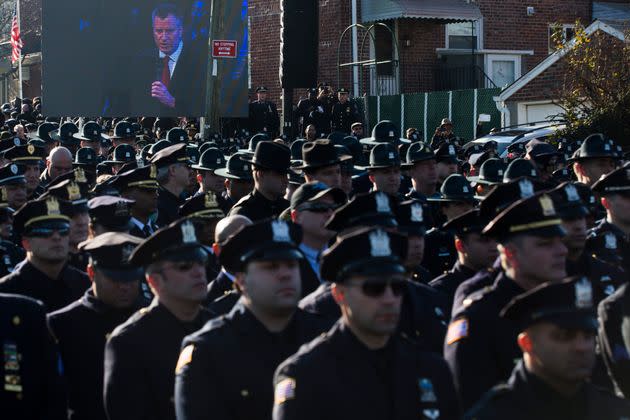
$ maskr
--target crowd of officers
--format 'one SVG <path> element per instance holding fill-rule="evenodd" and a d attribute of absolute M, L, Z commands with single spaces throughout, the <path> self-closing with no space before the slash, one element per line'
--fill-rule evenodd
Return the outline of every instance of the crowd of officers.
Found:
<path fill-rule="evenodd" d="M 356 122 L 333 130 L 326 138 L 285 139 L 242 133 L 246 145 L 214 135 L 202 139 L 193 120 L 141 119 L 63 121 L 39 116 L 30 99 L 4 105 L 0 150 L 0 343 L 2 351 L 0 410 L 4 419 L 91 420 L 294 419 L 630 419 L 630 295 L 627 273 L 630 268 L 630 169 L 622 150 L 613 140 L 596 133 L 584 138 L 510 144 L 503 159 L 497 142 L 465 143 L 454 135 L 452 123 L 445 118 L 429 143 L 412 128 L 403 137 L 391 121 L 380 121 L 364 139 Z"/>

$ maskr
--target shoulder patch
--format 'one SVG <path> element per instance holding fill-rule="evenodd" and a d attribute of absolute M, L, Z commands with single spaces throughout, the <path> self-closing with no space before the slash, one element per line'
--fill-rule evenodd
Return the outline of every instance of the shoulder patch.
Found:
<path fill-rule="evenodd" d="M 175 373 L 179 374 L 183 368 L 187 365 L 191 363 L 194 350 L 194 345 L 191 344 L 186 346 L 181 352 L 177 363 Z"/>
<path fill-rule="evenodd" d="M 295 398 L 295 394 L 296 382 L 294 378 L 287 377 L 278 383 L 275 388 L 274 395 L 274 404 L 278 405 Z"/>
<path fill-rule="evenodd" d="M 459 318 L 451 323 L 448 328 L 446 339 L 448 346 L 464 338 L 468 337 L 469 333 L 469 323 L 467 318 Z"/>

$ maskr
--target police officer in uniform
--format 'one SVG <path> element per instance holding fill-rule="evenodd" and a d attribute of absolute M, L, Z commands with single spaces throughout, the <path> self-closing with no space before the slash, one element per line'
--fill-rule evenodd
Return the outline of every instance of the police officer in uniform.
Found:
<path fill-rule="evenodd" d="M 225 189 L 225 178 L 216 173 L 217 169 L 222 169 L 226 167 L 226 160 L 222 152 L 217 148 L 213 147 L 209 147 L 202 153 L 198 164 L 190 166 L 197 171 L 196 180 L 199 186 L 196 195 L 203 194 L 207 192 L 213 192 L 216 196 L 219 205 L 224 213 L 229 213 L 232 203 L 224 197 Z"/>
<path fill-rule="evenodd" d="M 354 123 L 359 121 L 359 115 L 355 104 L 349 100 L 349 91 L 345 88 L 341 88 L 337 91 L 338 97 L 338 102 L 333 105 L 332 110 L 332 127 L 333 131 L 342 132 L 348 136 L 351 132 L 351 125 Z"/>
<path fill-rule="evenodd" d="M 9 293 L 20 294 L 40 300 L 45 304 L 47 311 L 53 311 L 64 307 L 78 299 L 82 296 L 90 284 L 89 280 L 86 274 L 72 267 L 68 263 L 71 204 L 51 196 L 44 199 L 29 201 L 14 214 L 14 227 L 17 234 L 22 236 L 22 244 L 27 253 L 25 261 L 10 274 L 0 279 L 0 293 Z"/>
<path fill-rule="evenodd" d="M 262 141 L 257 144 L 254 156 L 242 156 L 241 160 L 251 163 L 254 182 L 254 190 L 242 198 L 233 206 L 228 215 L 241 214 L 255 222 L 272 217 L 277 217 L 291 204 L 283 198 L 288 182 L 287 174 L 290 166 L 290 152 L 289 148 L 279 143 L 267 141 Z"/>
<path fill-rule="evenodd" d="M 104 351 L 106 340 L 115 327 L 124 322 L 147 302 L 142 300 L 139 294 L 139 289 L 142 272 L 140 268 L 129 265 L 128 257 L 142 239 L 123 233 L 109 232 L 80 244 L 78 249 L 88 252 L 90 256 L 87 272 L 93 286 L 78 300 L 66 307 L 48 315 L 48 324 L 59 346 L 64 369 L 64 375 L 68 386 L 69 418 L 73 420 L 106 420 L 103 402 L 103 367 Z"/>
<path fill-rule="evenodd" d="M 605 138 L 603 134 L 598 133 L 587 136 L 580 147 L 567 163 L 572 164 L 574 172 L 578 181 L 587 185 L 592 186 L 596 182 L 604 175 L 614 170 L 619 157 L 616 152 L 616 147 L 613 141 Z"/>
<path fill-rule="evenodd" d="M 299 226 L 287 222 L 274 220 L 260 222 L 243 228 L 224 243 L 221 255 L 221 264 L 236 275 L 235 282 L 241 292 L 241 298 L 230 313 L 207 323 L 202 330 L 184 339 L 176 373 L 176 405 L 178 420 L 205 419 L 211 412 L 214 419 L 238 419 L 271 418 L 273 391 L 269 386 L 276 368 L 282 361 L 296 352 L 300 346 L 328 329 L 332 324 L 321 317 L 298 309 L 297 304 L 301 294 L 300 261 L 304 257 L 298 248 L 301 232 Z M 241 361 L 236 365 L 226 364 L 225 361 L 236 358 Z"/>
<path fill-rule="evenodd" d="M 312 124 L 316 124 L 314 120 L 311 116 L 311 114 L 315 109 L 318 105 L 317 96 L 317 88 L 308 89 L 308 97 L 302 99 L 298 102 L 297 109 L 297 117 L 300 121 L 299 128 L 299 133 L 304 133 L 307 127 Z"/>
<path fill-rule="evenodd" d="M 524 356 L 514 369 L 507 384 L 494 387 L 467 415 L 466 419 L 486 420 L 493 419 L 566 419 L 570 418 L 624 420 L 630 412 L 630 403 L 592 385 L 589 380 L 595 361 L 595 352 L 597 325 L 592 287 L 587 278 L 576 277 L 560 282 L 543 284 L 513 299 L 501 312 L 501 316 L 511 321 L 519 332 L 517 343 Z"/>
<path fill-rule="evenodd" d="M 397 333 L 404 291 L 408 282 L 403 264 L 406 245 L 404 236 L 377 228 L 365 228 L 343 236 L 322 257 L 322 277 L 332 283 L 333 296 L 342 313 L 341 318 L 330 331 L 305 346 L 279 366 L 274 377 L 275 390 L 273 416 L 275 420 L 298 419 L 302 420 L 326 418 L 336 419 L 359 418 L 426 418 L 459 419 L 459 409 L 451 375 L 442 358 L 437 355 L 421 351 L 412 341 Z M 336 381 L 325 381 L 334 376 Z"/>
<path fill-rule="evenodd" d="M 130 230 L 130 234 L 146 239 L 154 233 L 157 229 L 155 222 L 155 214 L 157 210 L 158 194 L 157 169 L 155 165 L 149 165 L 118 174 L 112 184 L 115 189 L 119 191 L 122 197 L 128 199 L 133 200 L 134 204 L 131 208 L 131 219 L 132 225 Z"/>
<path fill-rule="evenodd" d="M 249 112 L 250 132 L 255 133 L 264 132 L 271 136 L 275 136 L 279 130 L 280 124 L 279 117 L 276 105 L 273 102 L 267 101 L 267 95 L 268 91 L 266 87 L 261 86 L 256 89 L 257 99 L 249 104 Z"/>
<path fill-rule="evenodd" d="M 364 168 L 368 170 L 368 177 L 372 185 L 371 191 L 381 191 L 393 196 L 400 200 L 398 196 L 401 183 L 401 160 L 397 149 L 395 145 L 391 143 L 380 143 L 373 148 L 370 153 L 369 165 Z"/>
<path fill-rule="evenodd" d="M 599 328 L 599 343 L 602 357 L 608 369 L 609 375 L 613 381 L 618 391 L 627 398 L 630 397 L 630 363 L 629 328 L 628 319 L 630 316 L 630 286 L 626 284 L 612 295 L 604 300 L 599 304 L 598 311 L 600 325 Z"/>
<path fill-rule="evenodd" d="M 470 408 L 485 392 L 498 383 L 507 379 L 514 366 L 514 360 L 520 355 L 515 341 L 519 331 L 513 323 L 497 316 L 502 308 L 514 297 L 545 282 L 562 280 L 566 275 L 566 260 L 567 250 L 561 239 L 565 233 L 552 199 L 548 194 L 541 193 L 523 200 L 517 201 L 492 220 L 481 233 L 497 239 L 503 270 L 492 286 L 469 295 L 461 308 L 454 308 L 444 347 L 444 354 L 453 374 L 458 391 L 465 409 Z"/>
<path fill-rule="evenodd" d="M 106 412 L 109 420 L 138 419 L 175 419 L 174 395 L 174 372 L 183 338 L 201 328 L 211 315 L 201 307 L 206 293 L 205 265 L 208 255 L 197 238 L 199 233 L 191 220 L 184 219 L 158 231 L 139 245 L 130 256 L 130 264 L 145 267 L 145 277 L 156 296 L 150 306 L 141 310 L 115 329 L 109 338 L 105 347 L 104 399 Z"/>
<path fill-rule="evenodd" d="M 13 242 L 13 219 L 14 209 L 10 208 L 8 204 L 8 198 L 6 190 L 6 186 L 1 186 L 0 189 L 0 276 L 5 276 L 9 274 L 13 271 L 17 264 L 24 260 L 26 255 L 24 250 Z"/>
<path fill-rule="evenodd" d="M 191 163 L 186 152 L 186 143 L 178 143 L 161 150 L 151 157 L 150 163 L 156 166 L 157 170 L 157 180 L 160 185 L 157 206 L 158 214 L 156 224 L 161 227 L 165 227 L 178 218 L 177 210 L 184 202 L 184 192 L 189 183 L 190 175 L 190 171 L 189 164 Z"/>

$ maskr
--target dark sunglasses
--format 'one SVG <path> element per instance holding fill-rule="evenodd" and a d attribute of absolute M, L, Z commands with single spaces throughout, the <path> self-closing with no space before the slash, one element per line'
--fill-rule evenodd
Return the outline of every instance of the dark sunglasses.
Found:
<path fill-rule="evenodd" d="M 398 297 L 402 295 L 406 287 L 406 281 L 401 279 L 399 280 L 392 280 L 384 282 L 377 280 L 368 280 L 357 286 L 360 286 L 362 291 L 365 296 L 376 298 L 382 296 L 388 286 L 391 288 L 393 294 Z"/>
<path fill-rule="evenodd" d="M 69 228 L 49 229 L 51 228 L 36 228 L 29 231 L 28 236 L 42 238 L 49 238 L 53 236 L 56 231 L 60 236 L 64 237 L 69 235 Z"/>
<path fill-rule="evenodd" d="M 176 271 L 183 272 L 190 271 L 196 264 L 199 265 L 205 265 L 206 261 L 206 260 L 200 261 L 202 260 L 198 260 L 194 261 L 189 261 L 173 262 L 170 267 Z"/>
<path fill-rule="evenodd" d="M 336 210 L 338 206 L 333 204 L 313 203 L 314 204 L 309 204 L 302 206 L 298 208 L 300 211 L 308 211 L 316 213 L 324 213 L 328 211 L 332 211 Z"/>

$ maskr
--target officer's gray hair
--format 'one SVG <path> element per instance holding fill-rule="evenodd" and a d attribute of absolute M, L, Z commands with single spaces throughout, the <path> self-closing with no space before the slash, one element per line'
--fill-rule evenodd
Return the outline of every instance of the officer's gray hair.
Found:
<path fill-rule="evenodd" d="M 165 3 L 157 6 L 152 12 L 151 18 L 153 23 L 156 17 L 163 19 L 167 18 L 170 15 L 174 16 L 178 21 L 180 26 L 183 26 L 183 15 L 175 5 L 170 3 Z"/>
<path fill-rule="evenodd" d="M 156 179 L 160 184 L 164 184 L 169 181 L 169 171 L 170 165 L 166 165 L 158 168 L 157 171 Z"/>

